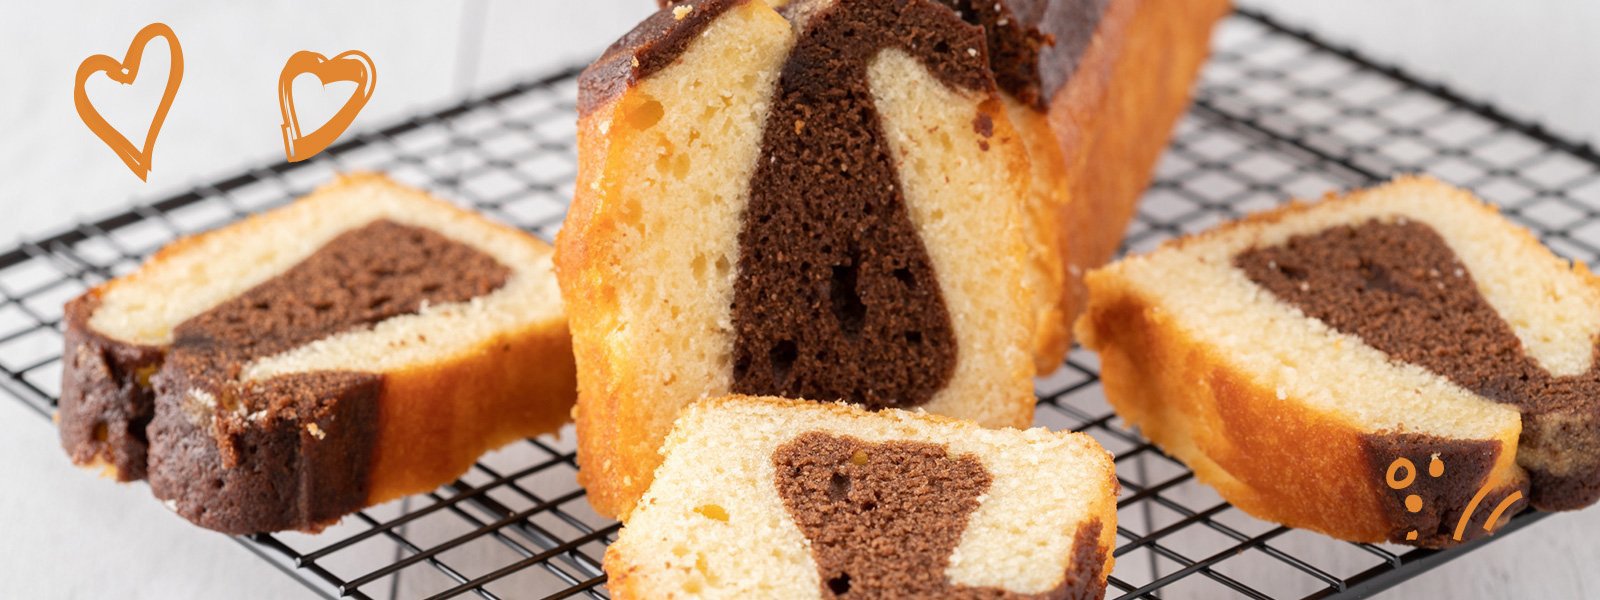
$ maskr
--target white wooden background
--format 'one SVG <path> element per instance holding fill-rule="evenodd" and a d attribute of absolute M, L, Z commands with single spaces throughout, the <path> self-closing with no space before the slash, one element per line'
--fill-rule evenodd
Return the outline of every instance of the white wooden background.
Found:
<path fill-rule="evenodd" d="M 331 55 L 350 48 L 366 51 L 379 67 L 377 91 L 355 126 L 380 124 L 522 76 L 591 57 L 645 14 L 651 0 L 467 0 L 458 3 L 357 0 L 327 5 L 281 1 L 241 3 L 169 0 L 141 3 L 73 0 L 45 2 L 7 1 L 0 10 L 0 245 L 205 181 L 236 169 L 282 158 L 275 90 L 278 70 L 289 54 L 305 48 Z M 143 485 L 115 486 L 68 466 L 51 428 L 16 402 L 0 397 L 0 598 L 304 597 L 306 590 L 222 536 L 194 528 L 153 502 Z M 1502 106 L 1577 137 L 1600 141 L 1600 14 L 1600 3 L 1584 0 L 1346 0 L 1339 2 L 1253 0 L 1254 5 Z M 90 53 L 121 57 L 136 30 L 155 20 L 172 25 L 183 46 L 186 68 L 182 87 L 161 134 L 149 183 L 139 182 L 78 120 L 70 99 L 75 68 Z M 1586 598 L 1600 596 L 1600 508 L 1555 517 L 1388 592 L 1390 598 Z M 139 132 L 157 93 L 148 84 L 121 91 L 108 84 L 89 89 L 114 125 Z M 333 89 L 320 103 L 315 85 L 296 86 L 307 123 L 333 109 L 345 90 Z M 147 55 L 146 69 L 164 70 L 157 52 Z"/>

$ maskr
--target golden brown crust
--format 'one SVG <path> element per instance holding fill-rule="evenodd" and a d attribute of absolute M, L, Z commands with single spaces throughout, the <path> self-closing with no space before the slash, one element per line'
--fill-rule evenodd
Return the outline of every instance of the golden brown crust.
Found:
<path fill-rule="evenodd" d="M 611 598 L 619 600 L 642 600 L 646 598 L 642 587 L 644 583 L 636 574 L 641 570 L 636 561 L 629 560 L 616 545 L 613 544 L 607 547 L 603 557 L 604 570 L 607 575 L 606 589 Z"/>
<path fill-rule="evenodd" d="M 1082 275 L 1113 258 L 1173 128 L 1188 105 L 1190 89 L 1208 53 L 1211 27 L 1231 10 L 1229 0 L 1188 0 L 1180 2 L 1158 2 L 1146 0 L 1112 0 L 1071 81 L 1053 96 L 1049 104 L 1049 119 L 1066 162 L 1067 202 L 1059 208 L 1067 286 L 1062 301 L 1064 335 L 1070 337 L 1071 324 L 1087 302 Z"/>
<path fill-rule="evenodd" d="M 619 149 L 628 147 L 632 128 L 610 126 L 614 122 L 626 122 L 629 112 L 638 109 L 636 97 L 626 92 L 579 118 L 579 174 L 574 197 L 556 243 L 555 266 L 567 308 L 578 377 L 578 392 L 582 400 L 573 412 L 580 449 L 578 481 L 586 489 L 589 502 L 600 514 L 623 517 L 648 486 L 649 465 L 611 459 L 611 455 L 628 455 L 631 450 L 652 445 L 647 415 L 641 411 L 648 399 L 624 395 L 640 389 L 639 382 L 619 381 L 622 370 L 611 369 L 606 349 L 606 336 L 613 328 L 618 310 L 615 282 L 623 281 L 616 258 L 606 255 L 611 245 L 582 241 L 617 238 L 617 212 L 603 210 L 605 198 L 617 196 L 613 190 L 604 189 L 620 183 L 603 175 L 617 170 L 610 165 L 627 161 Z"/>
<path fill-rule="evenodd" d="M 485 452 L 521 439 L 555 432 L 569 420 L 577 393 L 570 338 L 564 320 L 555 318 L 486 341 L 472 351 L 434 363 L 386 373 L 379 403 L 379 427 L 367 504 L 373 505 L 406 495 L 428 491 L 462 474 Z"/>
<path fill-rule="evenodd" d="M 1070 191 L 1071 182 L 1063 166 L 1066 162 L 1045 114 L 1013 101 L 1007 101 L 1012 122 L 1028 153 L 1031 178 L 1028 200 L 1024 206 L 1025 231 L 1031 237 L 1028 251 L 1033 282 L 1038 288 L 1036 323 L 1032 350 L 1036 373 L 1047 374 L 1059 368 L 1071 345 L 1072 310 L 1066 265 L 1067 242 L 1062 210 Z"/>

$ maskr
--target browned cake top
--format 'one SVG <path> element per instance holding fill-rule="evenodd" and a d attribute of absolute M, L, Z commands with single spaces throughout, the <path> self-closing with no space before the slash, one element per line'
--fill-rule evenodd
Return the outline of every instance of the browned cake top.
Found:
<path fill-rule="evenodd" d="M 1106 556 L 1098 546 L 1099 521 L 1081 528 L 1075 537 L 1075 553 L 1066 579 L 1058 589 L 1037 596 L 1016 594 L 993 588 L 975 588 L 951 584 L 944 574 L 971 516 L 993 480 L 978 458 L 968 455 L 952 456 L 943 445 L 912 441 L 876 443 L 820 432 L 808 432 L 779 447 L 773 457 L 778 491 L 789 513 L 810 543 L 826 598 L 1065 598 L 1085 586 L 1095 589 Z"/>
<path fill-rule="evenodd" d="M 1092 40 L 1109 0 L 939 0 L 958 11 L 964 19 L 985 29 L 992 69 L 999 87 L 1024 104 L 1043 110 L 1051 99 L 1072 77 L 1083 54 Z"/>
<path fill-rule="evenodd" d="M 1570 415 L 1558 436 L 1563 444 L 1596 438 L 1595 402 L 1600 401 L 1600 369 L 1570 377 L 1553 377 L 1527 354 L 1514 331 L 1480 293 L 1472 275 L 1437 232 L 1422 223 L 1402 220 L 1390 223 L 1373 221 L 1295 237 L 1276 247 L 1253 249 L 1236 256 L 1235 263 L 1255 284 L 1336 330 L 1353 335 L 1396 360 L 1423 367 L 1482 397 L 1517 407 L 1524 415 L 1523 444 L 1536 449 L 1553 445 L 1543 430 L 1546 415 Z M 1600 484 L 1541 486 L 1535 470 L 1535 506 L 1578 501 L 1557 496 L 1582 496 L 1592 500 L 1600 490 Z M 1600 457 L 1590 456 L 1584 461 L 1591 465 Z"/>
<path fill-rule="evenodd" d="M 984 27 L 993 76 L 999 87 L 1026 105 L 1043 110 L 1050 100 L 1072 77 L 1100 22 L 1110 0 L 938 0 L 957 11 L 967 22 Z M 693 0 L 658 0 L 658 5 L 664 7 L 693 4 Z"/>
<path fill-rule="evenodd" d="M 693 41 L 724 12 L 752 0 L 687 0 L 676 4 L 689 8 L 688 12 L 659 11 L 646 19 L 616 42 L 580 75 L 578 109 L 583 116 L 619 95 L 631 85 L 674 63 Z"/>
<path fill-rule="evenodd" d="M 949 9 L 928 1 L 888 2 L 841 0 L 834 2 L 799 2 L 788 7 L 802 32 L 784 68 L 765 132 L 739 239 L 740 253 L 732 310 L 735 329 L 733 391 L 740 394 L 850 401 L 874 408 L 916 406 L 926 402 L 949 382 L 957 360 L 954 331 L 930 257 L 908 214 L 903 189 L 868 82 L 868 64 L 883 51 L 896 48 L 914 57 L 947 85 L 984 92 L 994 89 L 983 58 L 981 31 L 960 21 Z M 992 124 L 975 115 L 978 133 L 992 131 Z"/>

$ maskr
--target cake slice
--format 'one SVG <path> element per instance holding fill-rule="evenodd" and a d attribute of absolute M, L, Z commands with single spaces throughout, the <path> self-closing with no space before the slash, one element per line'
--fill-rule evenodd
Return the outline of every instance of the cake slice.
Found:
<path fill-rule="evenodd" d="M 1027 245 L 1017 216 L 1027 193 L 1028 162 L 987 71 L 982 32 L 932 1 L 810 0 L 789 3 L 786 18 L 761 1 L 702 0 L 658 12 L 615 45 L 581 76 L 580 166 L 575 198 L 557 243 L 557 268 L 571 314 L 581 393 L 577 411 L 581 480 L 600 514 L 623 515 L 644 491 L 659 460 L 658 448 L 680 409 L 696 399 L 732 393 L 846 401 L 874 408 L 919 408 L 992 426 L 1027 426 L 1032 418 L 1031 307 L 1022 277 Z"/>
<path fill-rule="evenodd" d="M 104 467 L 118 481 L 148 478 L 152 491 L 183 517 L 211 529 L 238 534 L 289 529 L 316 530 L 359 508 L 435 487 L 461 475 L 482 452 L 521 438 L 554 431 L 565 422 L 575 395 L 575 372 L 548 247 L 536 239 L 375 175 L 347 176 L 284 208 L 171 244 L 135 272 L 97 287 L 67 304 L 64 381 L 59 416 L 62 443 L 76 464 Z"/>
<path fill-rule="evenodd" d="M 1179 2 L 1150 2 L 1138 0 L 941 0 L 970 23 L 984 27 L 990 66 L 1011 120 L 1030 156 L 1030 186 L 1022 224 L 1030 244 L 1027 277 L 1036 314 L 1033 348 L 1036 370 L 1046 374 L 1059 366 L 1071 344 L 1070 328 L 1084 302 L 1083 274 L 1113 257 L 1171 130 L 1184 111 L 1193 82 L 1207 54 L 1212 26 L 1230 10 L 1228 0 L 1186 0 Z M 787 0 L 766 0 L 777 9 L 792 3 Z M 662 7 L 685 3 L 659 0 Z"/>
<path fill-rule="evenodd" d="M 1600 328 L 1600 284 L 1583 265 L 1568 264 L 1470 194 L 1429 179 L 1403 178 L 1379 188 L 1313 204 L 1295 204 L 1122 261 L 1090 275 L 1091 307 L 1077 326 L 1083 343 L 1100 352 L 1105 393 L 1117 412 L 1241 508 L 1257 516 L 1351 540 L 1445 546 L 1483 535 L 1528 503 L 1541 510 L 1576 509 L 1593 503 L 1600 494 L 1600 374 L 1594 355 Z"/>
<path fill-rule="evenodd" d="M 610 592 L 618 599 L 693 598 L 1101 598 L 1115 542 L 1117 484 L 1110 455 L 1087 435 L 1042 430 L 984 429 L 966 422 L 896 410 L 871 413 L 851 406 L 769 398 L 730 397 L 703 401 L 685 410 L 663 449 L 666 457 L 650 489 L 604 557 Z"/>

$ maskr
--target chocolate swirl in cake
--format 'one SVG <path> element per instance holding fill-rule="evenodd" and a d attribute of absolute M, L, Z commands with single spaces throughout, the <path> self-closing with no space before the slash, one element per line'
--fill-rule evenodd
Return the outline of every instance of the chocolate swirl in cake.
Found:
<path fill-rule="evenodd" d="M 1106 558 L 1098 543 L 1101 525 L 1098 520 L 1081 526 L 1074 536 L 1074 552 L 1060 586 L 1041 594 L 1020 594 L 999 589 L 952 584 L 944 574 L 981 497 L 988 492 L 993 477 L 977 458 L 969 455 L 952 456 L 944 446 L 914 441 L 871 443 L 852 437 L 812 431 L 779 446 L 773 456 L 777 489 L 790 516 L 811 544 L 824 598 L 1067 598 L 1069 591 L 1099 598 L 1099 576 Z"/>
<path fill-rule="evenodd" d="M 1530 472 L 1533 506 L 1550 511 L 1585 506 L 1600 498 L 1600 447 L 1600 368 L 1571 377 L 1554 377 L 1527 354 L 1509 323 L 1482 296 L 1470 272 L 1438 233 L 1422 223 L 1401 220 L 1340 226 L 1310 235 L 1295 236 L 1282 245 L 1242 252 L 1234 262 L 1253 281 L 1281 299 L 1336 330 L 1356 336 L 1393 359 L 1425 368 L 1484 398 L 1517 407 L 1524 415 L 1518 462 Z M 1464 505 L 1479 483 L 1463 481 L 1446 494 L 1456 506 Z M 1464 459 L 1459 464 L 1480 466 L 1485 474 L 1490 466 L 1482 450 L 1456 448 Z"/>
<path fill-rule="evenodd" d="M 151 487 L 159 497 L 184 499 L 176 509 L 192 520 L 210 528 L 236 533 L 304 526 L 327 521 L 366 504 L 367 474 L 379 421 L 377 401 L 382 385 L 381 375 L 339 371 L 300 373 L 247 382 L 242 375 L 250 362 L 289 351 L 312 342 L 420 311 L 424 306 L 467 301 L 501 288 L 512 272 L 487 254 L 429 230 L 381 220 L 339 235 L 288 270 L 179 325 L 161 371 L 152 379 L 161 408 L 151 426 Z M 240 499 L 252 499 L 251 506 L 239 506 Z"/>
<path fill-rule="evenodd" d="M 903 190 L 868 79 L 868 65 L 885 50 L 909 53 L 947 86 L 981 93 L 994 90 L 983 53 L 982 31 L 963 23 L 947 8 L 925 0 L 901 2 L 820 1 L 791 3 L 786 9 L 801 33 L 783 71 L 766 128 L 739 239 L 740 255 L 732 309 L 735 330 L 733 388 L 736 393 L 848 401 L 874 408 L 917 406 L 930 400 L 952 377 L 957 358 L 955 334 L 931 260 L 909 215 Z"/>

